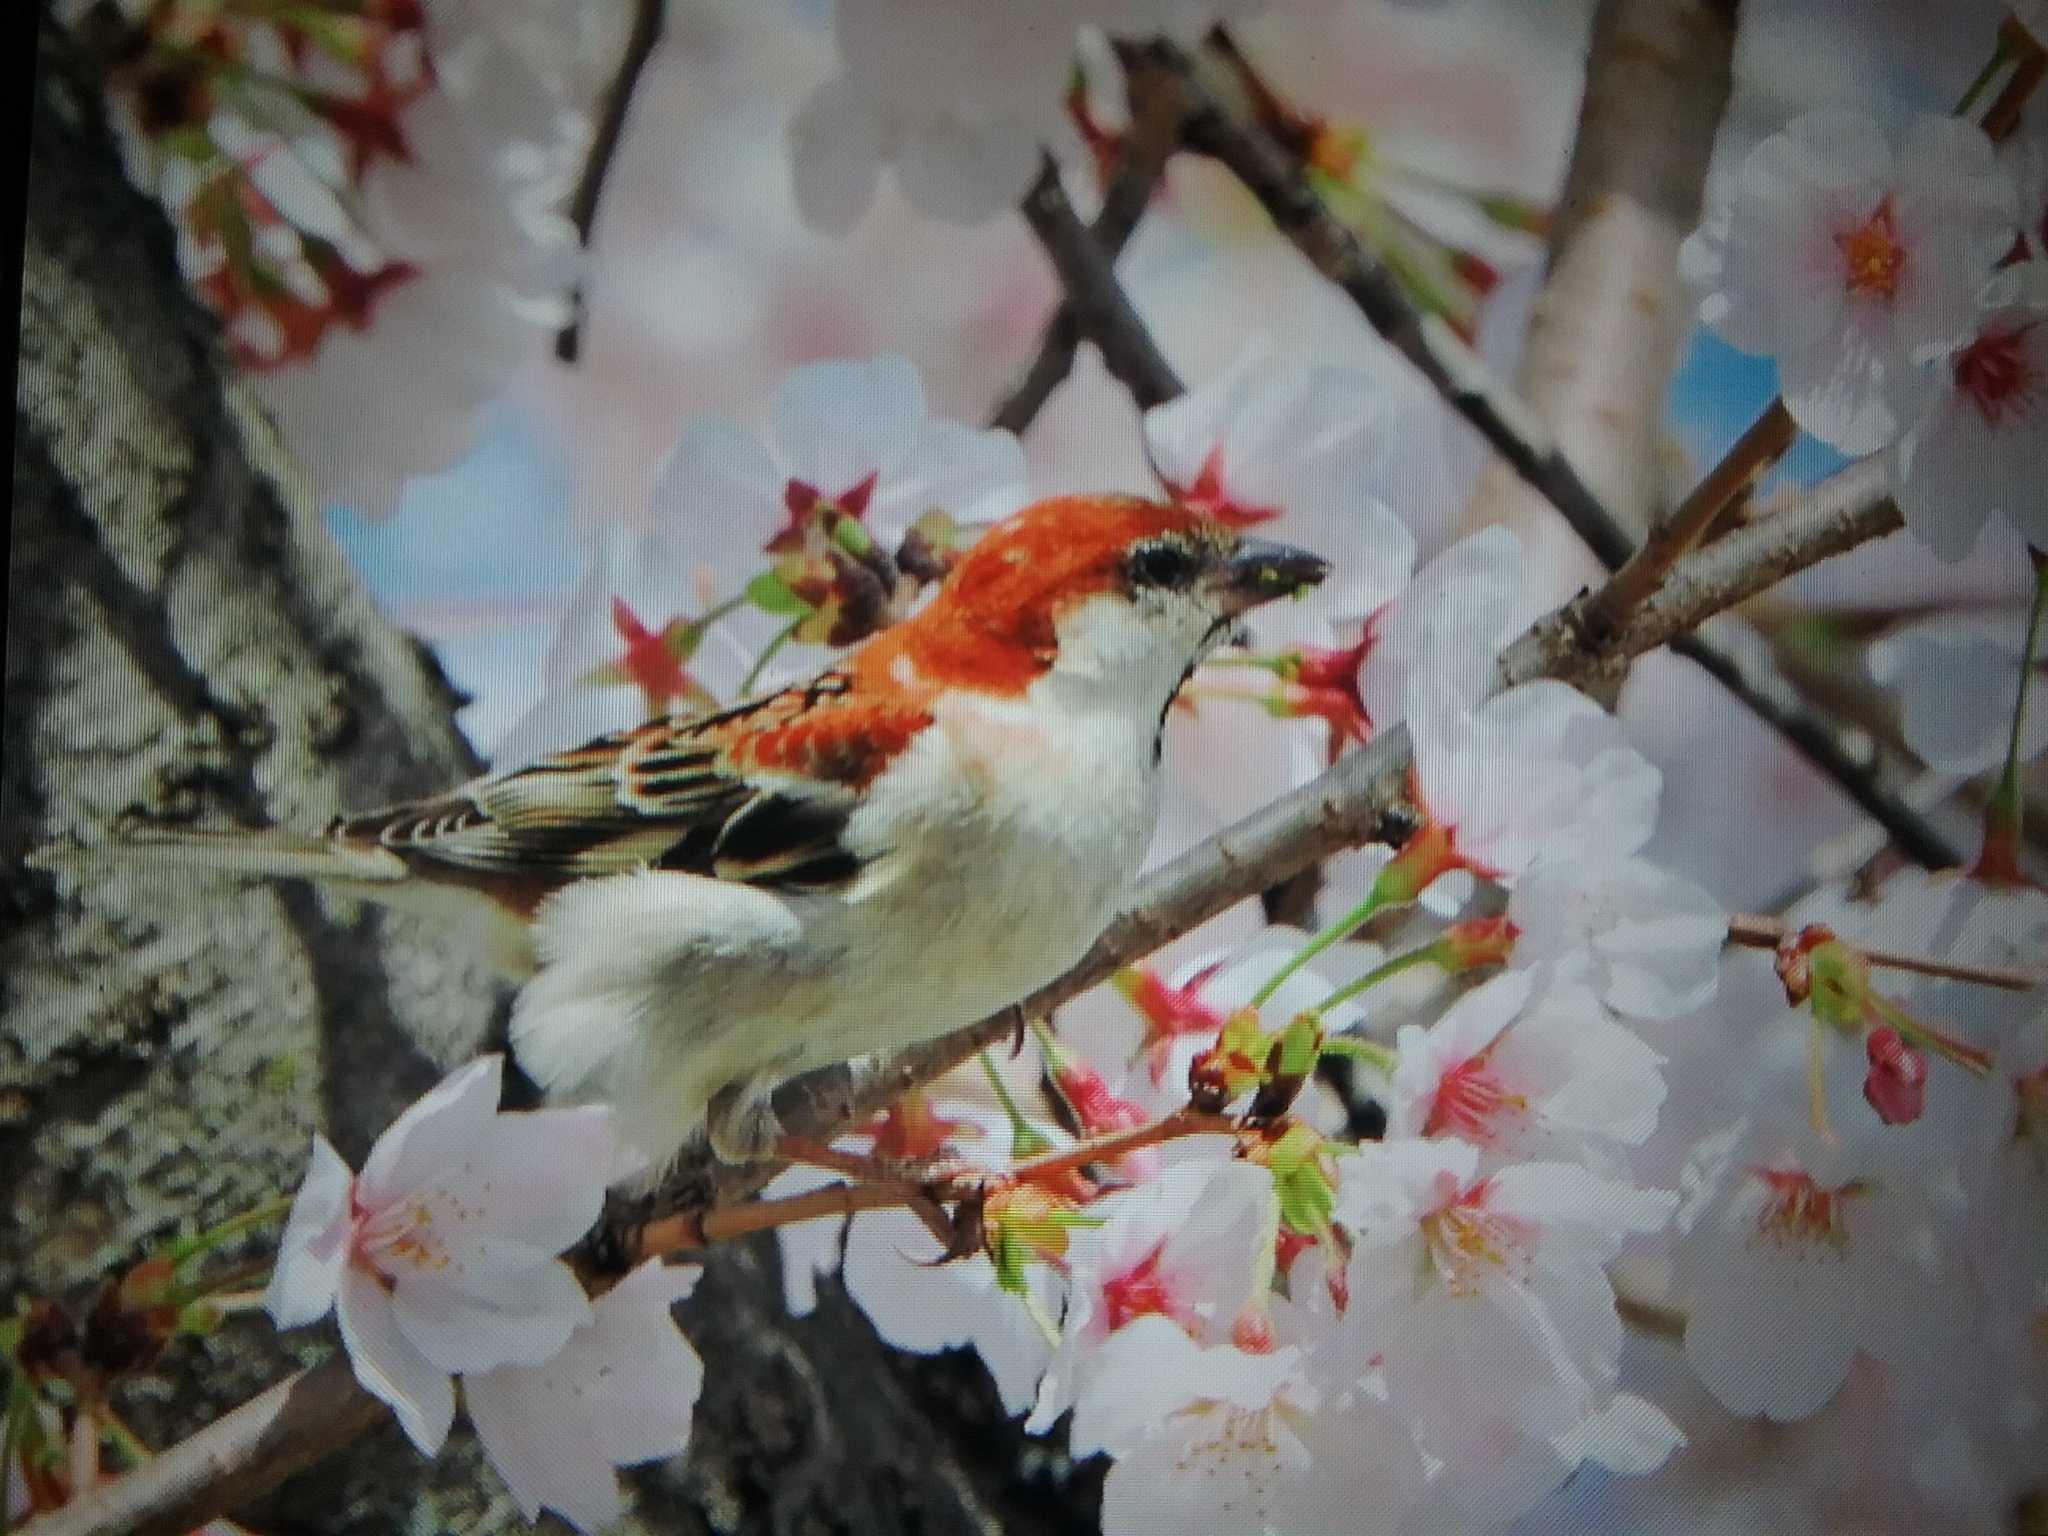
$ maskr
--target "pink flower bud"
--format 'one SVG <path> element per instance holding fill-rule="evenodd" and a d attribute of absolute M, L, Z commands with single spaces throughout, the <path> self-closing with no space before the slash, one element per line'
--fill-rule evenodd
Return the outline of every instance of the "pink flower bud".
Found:
<path fill-rule="evenodd" d="M 1871 1030 L 1866 1040 L 1866 1053 L 1871 1065 L 1863 1086 L 1865 1099 L 1886 1125 L 1910 1124 L 1918 1119 L 1923 1111 L 1927 1063 L 1925 1054 L 1905 1044 L 1897 1031 L 1886 1026 Z"/>

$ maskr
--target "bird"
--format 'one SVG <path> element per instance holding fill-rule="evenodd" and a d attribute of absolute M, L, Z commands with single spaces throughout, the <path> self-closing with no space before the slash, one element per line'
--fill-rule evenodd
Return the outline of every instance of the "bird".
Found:
<path fill-rule="evenodd" d="M 1329 569 L 1315 553 L 1249 536 L 1171 500 L 1077 494 L 1038 501 L 980 535 L 922 606 L 805 680 L 714 711 L 658 717 L 429 798 L 337 818 L 322 831 L 130 829 L 124 850 L 249 875 L 325 880 L 396 907 L 462 908 L 486 918 L 521 985 L 509 1034 L 515 1059 L 551 1102 L 609 1104 L 618 1138 L 651 1170 L 667 1168 L 701 1129 L 718 1159 L 738 1163 L 770 1156 L 780 1136 L 771 1096 L 790 1077 L 934 1039 L 1018 1000 L 1075 964 L 1099 935 L 1140 866 L 1161 806 L 1163 732 L 1174 698 L 1202 659 L 1239 633 L 1250 609 L 1313 588 Z"/>

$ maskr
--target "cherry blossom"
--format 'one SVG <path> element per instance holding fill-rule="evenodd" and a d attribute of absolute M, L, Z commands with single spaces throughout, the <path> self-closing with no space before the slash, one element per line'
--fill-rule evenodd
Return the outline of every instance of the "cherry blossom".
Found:
<path fill-rule="evenodd" d="M 1853 1147 L 1817 1148 L 1802 1130 L 1774 1130 L 1769 1117 L 1739 1122 L 1697 1143 L 1685 1173 L 1677 1275 L 1690 1312 L 1684 1341 L 1687 1358 L 1713 1395 L 1732 1411 L 1790 1421 L 1812 1414 L 1838 1390 L 1857 1351 L 1908 1367 L 1927 1349 L 1927 1318 L 1943 1307 L 1938 1250 L 1930 1245 L 1931 1213 L 1907 1180 L 1868 1174 Z"/>
<path fill-rule="evenodd" d="M 1249 1164 L 1205 1161 L 1174 1166 L 1139 1187 L 1109 1194 L 1090 1208 L 1105 1225 L 1079 1235 L 1070 1254 L 1068 1303 L 1061 1336 L 1025 1428 L 1037 1433 L 1048 1429 L 1095 1377 L 1105 1344 L 1117 1331 L 1146 1315 L 1167 1318 L 1198 1338 L 1222 1338 L 1268 1283 L 1279 1217 L 1269 1173 Z M 1120 1392 L 1122 1383 L 1106 1377 L 1106 1391 Z"/>
<path fill-rule="evenodd" d="M 1370 613 L 1394 595 L 1411 572 L 1415 539 L 1371 489 L 1385 483 L 1393 414 L 1371 376 L 1362 371 L 1285 361 L 1260 337 L 1223 373 L 1144 415 L 1145 448 L 1171 496 L 1235 527 L 1259 527 L 1307 547 L 1346 551 L 1339 570 L 1289 616 L 1300 622 L 1299 611 Z"/>
<path fill-rule="evenodd" d="M 596 1222 L 617 1153 L 606 1109 L 586 1108 L 499 1114 L 502 1058 L 490 1054 L 458 1070 L 401 1115 L 375 1143 L 360 1175 L 354 1176 L 324 1136 L 314 1139 L 311 1166 L 292 1209 L 267 1297 L 268 1311 L 280 1328 L 302 1327 L 334 1309 L 358 1381 L 394 1409 L 402 1428 L 424 1454 L 438 1452 L 455 1409 L 451 1376 L 509 1364 L 537 1365 L 556 1353 L 591 1315 L 584 1291 L 558 1255 Z"/>
<path fill-rule="evenodd" d="M 1029 498 L 1022 453 L 1014 436 L 929 415 L 918 371 L 901 356 L 811 363 L 790 373 L 776 394 L 766 439 L 730 420 L 702 417 L 687 424 L 658 477 L 653 494 L 654 534 L 666 546 L 711 566 L 722 597 L 761 574 L 777 592 L 765 604 L 778 616 L 814 614 L 816 632 L 802 631 L 798 638 L 842 645 L 883 625 L 910 593 L 898 589 L 893 554 L 917 520 L 938 508 L 959 525 L 985 524 L 1016 510 Z"/>
<path fill-rule="evenodd" d="M 2025 638 L 2025 615 L 2015 612 L 2006 621 L 1962 616 L 1934 618 L 1891 631 L 1872 644 L 1866 658 L 1873 679 L 1896 692 L 1907 745 L 1929 765 L 1953 773 L 1975 774 L 2000 765 L 2009 746 L 2012 714 L 2020 680 Z M 2048 710 L 2029 709 L 2022 726 L 2021 757 L 2028 762 L 2048 751 Z"/>
<path fill-rule="evenodd" d="M 1633 854 L 1653 831 L 1661 780 L 1658 771 L 1624 741 L 1620 725 L 1589 699 L 1562 683 L 1541 680 L 1499 693 L 1471 712 L 1411 711 L 1415 786 L 1430 821 L 1388 870 L 1404 865 L 1419 891 L 1444 870 L 1461 866 L 1483 876 L 1513 881 L 1544 852 L 1611 857 Z"/>
<path fill-rule="evenodd" d="M 1580 857 L 1566 851 L 1541 855 L 1517 878 L 1506 912 L 1517 933 L 1509 965 L 1534 972 L 1545 983 L 1554 978 L 1584 982 L 1612 1011 L 1631 1018 L 1674 1018 L 1704 1006 L 1714 995 L 1727 928 L 1725 912 L 1703 889 L 1638 857 Z"/>
<path fill-rule="evenodd" d="M 701 1271 L 695 1266 L 666 1267 L 651 1261 L 637 1267 L 594 1303 L 590 1319 L 544 1364 L 508 1364 L 464 1380 L 465 1405 L 488 1458 L 505 1480 L 523 1514 L 531 1521 L 545 1505 L 587 1533 L 610 1529 L 624 1512 L 613 1467 L 681 1455 L 688 1447 L 693 1413 L 703 1380 L 703 1363 L 673 1322 L 671 1308 L 690 1294 Z"/>
<path fill-rule="evenodd" d="M 1575 1429 L 1612 1398 L 1622 1342 L 1612 1292 L 1602 1267 L 1630 1233 L 1656 1232 L 1670 1218 L 1677 1196 L 1598 1177 L 1582 1167 L 1556 1162 L 1518 1164 L 1479 1174 L 1479 1148 L 1455 1139 L 1392 1141 L 1362 1148 L 1345 1166 L 1336 1211 L 1354 1234 L 1345 1327 L 1365 1355 L 1378 1361 L 1395 1405 L 1432 1403 L 1453 1417 L 1465 1412 L 1498 1414 L 1525 1436 L 1546 1442 Z"/>
<path fill-rule="evenodd" d="M 393 289 L 365 334 L 340 333 L 311 370 L 264 375 L 259 384 L 294 441 L 333 445 L 310 465 L 339 498 L 371 516 L 389 504 L 402 477 L 451 463 L 471 439 L 475 410 L 502 392 L 519 366 L 541 352 L 567 314 L 567 293 L 581 259 L 575 231 L 561 210 L 581 166 L 591 127 L 584 110 L 590 84 L 577 72 L 586 53 L 569 14 L 463 5 L 428 8 L 428 44 L 436 85 L 406 117 L 411 157 L 377 164 L 363 186 L 364 221 L 369 234 L 391 257 L 415 267 L 419 278 Z M 380 451 L 368 465 L 352 466 L 346 459 L 362 459 L 363 425 L 345 434 L 327 430 L 339 410 L 377 427 Z"/>
<path fill-rule="evenodd" d="M 1567 982 L 1533 996 L 1530 975 L 1510 971 L 1463 995 L 1428 1029 L 1406 1024 L 1399 1030 L 1387 1125 L 1389 1137 L 1454 1137 L 1482 1149 L 1488 1166 L 1544 1158 L 1582 1158 L 1590 1151 L 1640 1143 L 1652 1133 L 1665 1092 L 1659 1056 L 1627 1029 L 1612 1020 L 1590 991 Z"/>
<path fill-rule="evenodd" d="M 2005 270 L 1983 288 L 1973 322 L 1954 351 L 1930 371 L 1933 387 L 1927 408 L 1894 448 L 1895 496 L 1911 530 L 1945 560 L 1956 561 L 1967 555 L 1987 519 L 2000 518 L 2036 547 L 2048 547 L 2048 509 L 2039 493 L 2039 469 L 2048 451 L 2048 261 L 2033 261 Z"/>
<path fill-rule="evenodd" d="M 1545 604 L 1527 579 L 1527 554 L 1512 530 L 1495 525 L 1459 540 L 1426 563 L 1390 602 L 1364 617 L 1364 638 L 1369 641 L 1359 662 L 1357 689 L 1368 718 L 1380 729 L 1422 710 L 1447 711 L 1476 706 L 1491 688 L 1495 661 L 1501 650 L 1542 613 Z"/>
<path fill-rule="evenodd" d="M 1806 113 L 1755 147 L 1734 174 L 1732 194 L 1684 244 L 1680 263 L 1700 302 L 1700 320 L 1735 347 L 1775 357 L 1785 404 L 1801 428 L 1844 453 L 1866 453 L 1887 445 L 1905 425 L 1920 384 L 1916 368 L 1969 338 L 1974 294 L 2014 239 L 2011 191 L 1982 132 L 1969 122 L 1928 115 L 1914 117 L 1894 136 L 1868 114 L 1827 106 Z"/>
<path fill-rule="evenodd" d="M 657 715 L 731 702 L 751 663 L 728 621 L 705 622 L 708 605 L 676 553 L 648 535 L 607 528 L 591 543 L 584 571 L 557 626 L 544 663 L 542 694 L 492 747 L 492 761 L 515 766 Z"/>
<path fill-rule="evenodd" d="M 1103 1489 L 1104 1536 L 1231 1536 L 1276 1529 L 1309 1536 L 1342 1536 L 1391 1526 L 1420 1493 L 1424 1468 L 1410 1434 L 1383 1398 L 1360 1386 L 1334 1391 L 1315 1379 L 1313 1362 L 1334 1351 L 1330 1325 L 1299 1307 L 1273 1302 L 1274 1337 L 1249 1350 L 1227 1341 L 1196 1338 L 1164 1316 L 1142 1315 L 1108 1338 L 1096 1375 L 1117 1389 L 1093 1392 L 1076 1408 L 1068 1442 L 1077 1455 L 1106 1449 L 1115 1459 Z M 1360 1492 L 1367 1494 L 1378 1525 L 1361 1522 Z"/>

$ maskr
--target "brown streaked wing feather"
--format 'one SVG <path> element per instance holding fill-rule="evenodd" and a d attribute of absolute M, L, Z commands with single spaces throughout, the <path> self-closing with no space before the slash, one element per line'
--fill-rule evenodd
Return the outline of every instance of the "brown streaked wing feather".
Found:
<path fill-rule="evenodd" d="M 423 873 L 489 891 L 502 883 L 512 904 L 529 911 L 537 894 L 574 880 L 653 866 L 776 888 L 826 890 L 850 882 L 860 866 L 840 840 L 863 787 L 930 717 L 919 709 L 844 702 L 851 685 L 843 673 L 828 673 L 816 680 L 710 715 L 665 718 L 605 736 L 439 798 L 340 820 L 330 833 L 389 847 Z"/>

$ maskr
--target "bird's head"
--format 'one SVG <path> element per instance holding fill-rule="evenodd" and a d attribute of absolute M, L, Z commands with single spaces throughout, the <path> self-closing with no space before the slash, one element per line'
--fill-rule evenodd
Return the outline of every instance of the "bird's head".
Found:
<path fill-rule="evenodd" d="M 990 530 L 970 549 L 923 612 L 898 630 L 917 669 L 934 681 L 956 681 L 1000 692 L 1020 692 L 1039 676 L 1055 671 L 1145 693 L 1172 692 L 1196 664 L 1232 634 L 1249 609 L 1318 584 L 1329 569 L 1325 560 L 1304 550 L 1251 538 L 1178 505 L 1122 496 L 1069 496 L 1036 502 Z"/>

